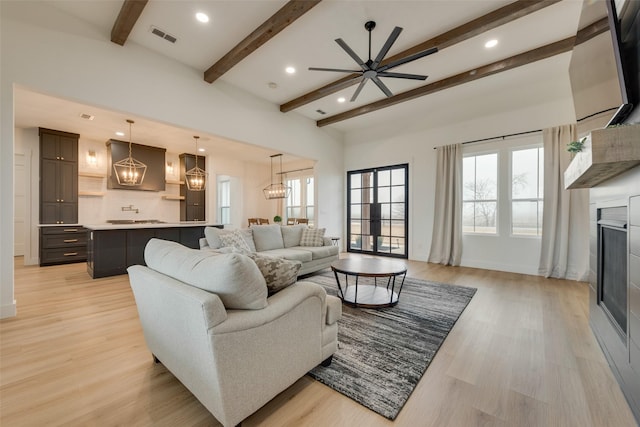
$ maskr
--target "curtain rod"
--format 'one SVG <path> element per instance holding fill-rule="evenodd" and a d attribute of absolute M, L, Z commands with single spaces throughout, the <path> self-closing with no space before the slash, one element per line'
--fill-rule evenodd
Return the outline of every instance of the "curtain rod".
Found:
<path fill-rule="evenodd" d="M 467 141 L 461 143 L 462 145 L 475 143 L 487 141 L 497 139 L 504 139 L 508 137 L 518 136 L 523 135 L 540 132 L 543 130 L 541 128 L 536 130 L 526 131 L 517 133 L 507 134 L 499 136 L 480 139 Z M 577 120 L 577 122 L 580 122 L 595 116 L 618 109 L 618 107 L 614 107 L 608 109 L 597 112 L 584 117 Z M 437 147 L 432 148 L 437 150 Z"/>
<path fill-rule="evenodd" d="M 277 174 L 285 174 L 290 173 L 303 171 L 308 170 L 312 170 L 315 168 L 311 167 L 309 167 L 300 169 L 286 171 L 280 172 L 275 173 Z"/>

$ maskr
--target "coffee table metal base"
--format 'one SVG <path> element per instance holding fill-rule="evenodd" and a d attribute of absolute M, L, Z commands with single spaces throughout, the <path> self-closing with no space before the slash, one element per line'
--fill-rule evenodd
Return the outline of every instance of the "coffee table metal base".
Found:
<path fill-rule="evenodd" d="M 355 307 L 370 308 L 394 307 L 398 302 L 406 275 L 406 267 L 401 263 L 368 259 L 363 260 L 341 260 L 334 262 L 331 266 L 335 276 L 338 287 L 340 297 L 345 304 Z M 360 283 L 361 278 L 369 278 L 365 283 Z"/>

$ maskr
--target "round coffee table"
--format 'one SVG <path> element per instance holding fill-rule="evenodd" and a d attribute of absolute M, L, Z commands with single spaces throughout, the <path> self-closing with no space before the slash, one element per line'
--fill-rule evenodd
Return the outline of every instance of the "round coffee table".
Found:
<path fill-rule="evenodd" d="M 385 260 L 370 258 L 350 258 L 336 261 L 331 264 L 339 290 L 340 297 L 344 303 L 355 307 L 372 308 L 390 307 L 397 304 L 404 282 L 407 270 L 404 263 L 397 261 Z M 373 278 L 373 284 L 363 284 L 358 282 L 360 277 Z M 355 277 L 355 283 L 349 284 L 349 276 Z M 402 275 L 399 285 L 396 290 L 396 279 Z M 344 275 L 344 287 L 340 280 L 339 274 Z M 382 281 L 380 285 L 377 279 L 387 279 Z"/>

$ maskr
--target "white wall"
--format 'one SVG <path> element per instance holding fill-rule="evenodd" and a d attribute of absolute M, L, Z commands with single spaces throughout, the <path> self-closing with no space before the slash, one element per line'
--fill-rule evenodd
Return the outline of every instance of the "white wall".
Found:
<path fill-rule="evenodd" d="M 343 192 L 343 152 L 341 137 L 330 131 L 318 129 L 313 122 L 294 113 L 281 114 L 277 106 L 257 98 L 219 80 L 211 85 L 203 81 L 202 72 L 183 65 L 131 43 L 123 47 L 110 43 L 109 34 L 102 34 L 92 26 L 67 15 L 43 2 L 1 1 L 0 6 L 0 37 L 2 72 L 0 79 L 1 106 L 0 197 L 3 202 L 0 208 L 0 317 L 11 316 L 15 311 L 13 284 L 13 172 L 14 140 L 13 85 L 21 85 L 32 90 L 100 107 L 133 114 L 201 132 L 262 146 L 316 160 L 316 172 L 321 182 L 318 190 L 319 220 L 330 234 L 341 234 L 344 208 L 341 196 Z M 255 209 L 261 209 L 260 202 L 256 201 Z"/>
<path fill-rule="evenodd" d="M 409 213 L 409 259 L 424 261 L 428 259 L 432 235 L 434 209 L 436 154 L 434 147 L 438 146 L 555 126 L 575 121 L 568 75 L 564 73 L 548 83 L 558 86 L 557 97 L 523 108 L 518 106 L 530 104 L 531 99 L 523 97 L 527 89 L 521 95 L 514 91 L 513 98 L 514 104 L 510 112 L 479 117 L 469 120 L 456 122 L 454 114 L 450 123 L 431 127 L 419 123 L 403 124 L 412 131 L 403 133 L 401 128 L 376 129 L 351 133 L 346 136 L 345 159 L 345 170 L 351 170 L 409 162 L 409 194 L 410 202 Z M 529 274 L 537 274 L 539 255 L 539 239 L 507 239 L 464 235 L 462 265 Z M 510 141 L 493 142 L 494 145 L 527 144 L 528 139 L 516 138 Z M 486 149 L 490 144 L 464 146 L 464 151 Z M 464 104 L 460 104 L 460 116 L 466 116 Z M 491 96 L 487 93 L 486 102 L 491 103 Z"/>

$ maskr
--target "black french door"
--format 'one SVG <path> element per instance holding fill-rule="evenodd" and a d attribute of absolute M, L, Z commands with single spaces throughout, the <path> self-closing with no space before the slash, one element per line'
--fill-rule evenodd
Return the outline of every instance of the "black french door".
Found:
<path fill-rule="evenodd" d="M 404 258 L 408 258 L 408 164 L 397 165 L 353 171 L 347 173 L 348 190 L 347 197 L 347 233 L 349 241 L 347 251 L 377 255 Z"/>

